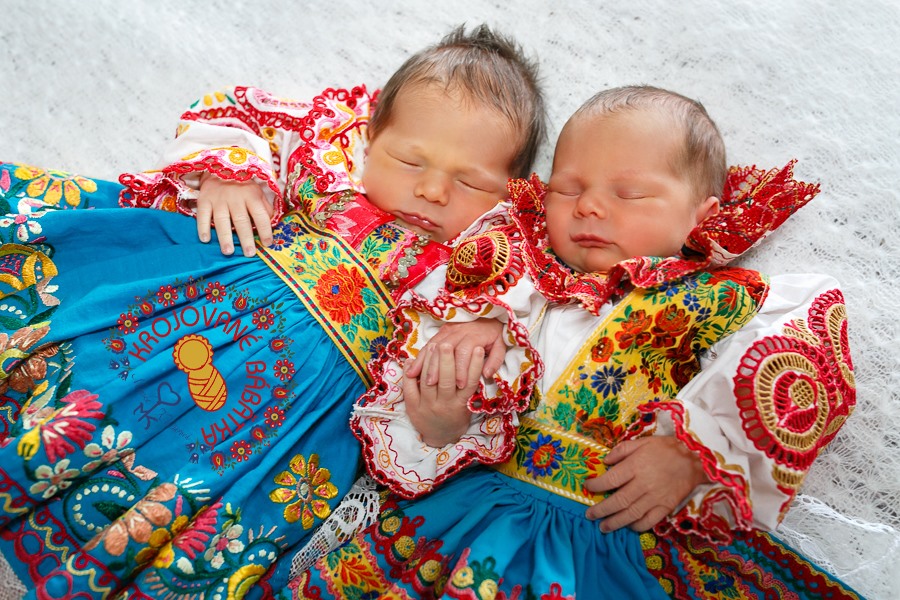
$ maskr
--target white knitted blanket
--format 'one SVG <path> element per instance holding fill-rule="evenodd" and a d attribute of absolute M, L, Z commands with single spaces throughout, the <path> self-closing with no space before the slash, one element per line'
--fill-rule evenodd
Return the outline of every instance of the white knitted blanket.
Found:
<path fill-rule="evenodd" d="M 900 5 L 894 0 L 770 0 L 717 2 L 654 0 L 523 0 L 505 3 L 497 0 L 358 2 L 236 1 L 0 0 L 0 158 L 114 180 L 119 172 L 153 167 L 182 110 L 205 92 L 230 84 L 251 84 L 288 97 L 306 98 L 328 86 L 380 86 L 410 53 L 435 41 L 456 24 L 485 22 L 516 37 L 540 63 L 549 101 L 552 139 L 540 156 L 538 174 L 548 174 L 553 141 L 567 116 L 596 90 L 614 85 L 649 82 L 700 99 L 723 130 L 732 163 L 780 166 L 796 156 L 798 179 L 822 182 L 822 193 L 741 264 L 769 272 L 826 271 L 841 280 L 847 303 L 859 406 L 831 446 L 819 457 L 779 535 L 868 597 L 888 599 L 900 594 L 900 440 L 894 425 L 900 423 L 900 324 L 895 293 L 900 294 L 900 48 Z M 0 600 L 19 597 L 15 582 L 0 576 Z"/>

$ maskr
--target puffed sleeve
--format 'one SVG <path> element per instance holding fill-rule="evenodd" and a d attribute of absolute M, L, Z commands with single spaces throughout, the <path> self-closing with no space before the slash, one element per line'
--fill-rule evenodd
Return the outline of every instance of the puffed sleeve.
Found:
<path fill-rule="evenodd" d="M 295 175 L 318 177 L 334 168 L 327 163 L 315 164 L 316 151 L 309 146 L 333 146 L 341 150 L 351 145 L 348 139 L 353 136 L 360 137 L 368 119 L 371 99 L 362 87 L 345 90 L 330 89 L 308 102 L 286 100 L 254 87 L 235 87 L 206 94 L 181 116 L 176 137 L 164 150 L 158 169 L 137 173 L 125 173 L 119 179 L 126 187 L 120 199 L 121 205 L 156 208 L 193 215 L 202 174 L 236 182 L 256 181 L 274 207 L 273 224 L 287 211 L 296 208 L 297 195 L 286 192 L 292 170 L 300 169 Z M 331 139 L 322 133 L 335 133 L 338 139 Z"/>
<path fill-rule="evenodd" d="M 848 341 L 844 299 L 836 281 L 825 275 L 803 274 L 771 277 L 769 291 L 759 312 L 746 326 L 711 347 L 701 364 L 701 372 L 682 389 L 675 402 L 665 404 L 659 418 L 659 434 L 673 433 L 701 458 L 711 483 L 700 488 L 672 515 L 656 527 L 659 534 L 671 529 L 703 534 L 715 540 L 728 540 L 730 529 L 774 529 L 783 518 L 815 458 L 834 437 L 855 406 L 855 385 Z"/>
<path fill-rule="evenodd" d="M 531 342 L 530 330 L 543 313 L 546 301 L 535 289 L 528 278 L 520 273 L 514 285 L 504 285 L 501 293 L 489 293 L 482 287 L 477 291 L 439 291 L 432 300 L 414 293 L 403 299 L 393 313 L 396 332 L 382 359 L 373 364 L 374 375 L 379 382 L 356 404 L 351 422 L 352 429 L 363 444 L 366 467 L 372 477 L 404 497 L 413 497 L 423 494 L 472 463 L 493 464 L 506 460 L 512 451 L 519 413 L 527 409 L 536 379 L 542 374 L 543 365 Z M 472 416 L 468 430 L 457 442 L 438 448 L 425 444 L 408 417 L 402 393 L 402 365 L 408 358 L 414 358 L 445 323 L 471 321 L 479 318 L 497 320 L 503 324 L 501 337 L 507 349 L 503 365 L 492 379 L 481 381 L 478 392 L 468 401 Z M 448 280 L 453 280 L 454 263 L 466 246 L 466 242 L 456 247 L 449 269 L 434 272 L 416 288 L 420 292 L 427 291 L 436 278 L 449 271 Z"/>

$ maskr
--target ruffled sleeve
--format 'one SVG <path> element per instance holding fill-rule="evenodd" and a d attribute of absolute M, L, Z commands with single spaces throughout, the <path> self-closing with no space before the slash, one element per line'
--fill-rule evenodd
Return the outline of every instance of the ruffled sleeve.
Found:
<path fill-rule="evenodd" d="M 193 214 L 201 175 L 206 173 L 224 180 L 241 182 L 257 181 L 274 207 L 273 224 L 287 211 L 302 207 L 299 188 L 309 180 L 317 193 L 347 190 L 361 191 L 361 176 L 366 128 L 374 100 L 362 86 L 350 90 L 329 89 L 308 102 L 298 102 L 279 98 L 260 89 L 249 87 L 236 87 L 206 95 L 182 115 L 175 138 L 164 151 L 159 170 L 122 174 L 119 181 L 126 186 L 119 201 L 124 206 L 147 207 Z"/>
<path fill-rule="evenodd" d="M 396 332 L 383 357 L 374 364 L 375 378 L 380 384 L 368 392 L 356 405 L 351 422 L 353 430 L 363 444 L 366 467 L 372 477 L 403 497 L 414 497 L 423 494 L 472 463 L 493 464 L 506 460 L 512 451 L 519 413 L 528 409 L 535 381 L 543 373 L 543 365 L 532 345 L 529 330 L 541 316 L 546 302 L 512 259 L 499 267 L 485 246 L 492 246 L 502 255 L 511 259 L 517 255 L 514 247 L 507 248 L 503 244 L 511 230 L 502 228 L 467 238 L 456 247 L 449 268 L 434 272 L 417 290 L 431 292 L 438 278 L 446 277 L 448 289 L 439 292 L 431 299 L 412 293 L 400 303 L 393 314 Z M 505 324 L 501 336 L 507 347 L 504 363 L 491 381 L 481 381 L 478 391 L 469 401 L 472 418 L 468 431 L 456 442 L 440 448 L 430 447 L 424 443 L 407 416 L 402 393 L 402 364 L 415 356 L 445 323 L 471 321 L 479 318 L 496 319 Z"/>
<path fill-rule="evenodd" d="M 848 342 L 845 303 L 837 282 L 828 276 L 806 274 L 770 277 L 770 290 L 760 311 L 746 326 L 714 345 L 703 360 L 701 372 L 682 389 L 675 401 L 661 405 L 658 433 L 673 433 L 701 459 L 711 484 L 702 486 L 673 514 L 656 528 L 661 535 L 672 529 L 703 534 L 715 540 L 728 540 L 730 529 L 774 529 L 783 518 L 815 458 L 833 438 L 855 406 L 855 384 Z"/>

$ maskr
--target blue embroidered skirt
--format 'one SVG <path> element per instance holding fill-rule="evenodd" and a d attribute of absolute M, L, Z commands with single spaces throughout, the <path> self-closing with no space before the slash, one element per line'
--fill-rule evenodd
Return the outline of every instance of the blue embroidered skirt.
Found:
<path fill-rule="evenodd" d="M 353 402 L 365 389 L 364 379 L 280 275 L 258 257 L 222 256 L 216 244 L 199 244 L 194 219 L 163 211 L 117 208 L 120 185 L 5 163 L 0 170 L 0 242 L 0 475 L 0 550 L 34 597 L 71 598 L 110 595 L 125 589 L 155 597 L 254 597 L 262 594 L 256 584 L 281 555 L 288 558 L 268 576 L 268 586 L 286 583 L 290 557 L 330 512 L 358 475 L 360 450 L 347 425 Z M 284 236 L 280 252 L 297 251 Z"/>

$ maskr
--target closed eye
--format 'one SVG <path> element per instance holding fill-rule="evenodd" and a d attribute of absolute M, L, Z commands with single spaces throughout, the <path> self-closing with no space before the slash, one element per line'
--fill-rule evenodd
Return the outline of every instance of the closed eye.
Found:
<path fill-rule="evenodd" d="M 480 183 L 471 182 L 463 180 L 457 180 L 459 184 L 468 189 L 480 192 L 490 193 L 494 193 L 496 191 L 490 187 Z"/>
<path fill-rule="evenodd" d="M 561 188 L 549 188 L 547 193 L 553 193 L 568 197 L 574 197 L 579 195 L 579 191 L 575 189 Z"/>
<path fill-rule="evenodd" d="M 387 152 L 388 156 L 394 160 L 404 165 L 412 167 L 420 167 L 421 165 L 416 159 L 409 157 L 394 154 Z"/>

